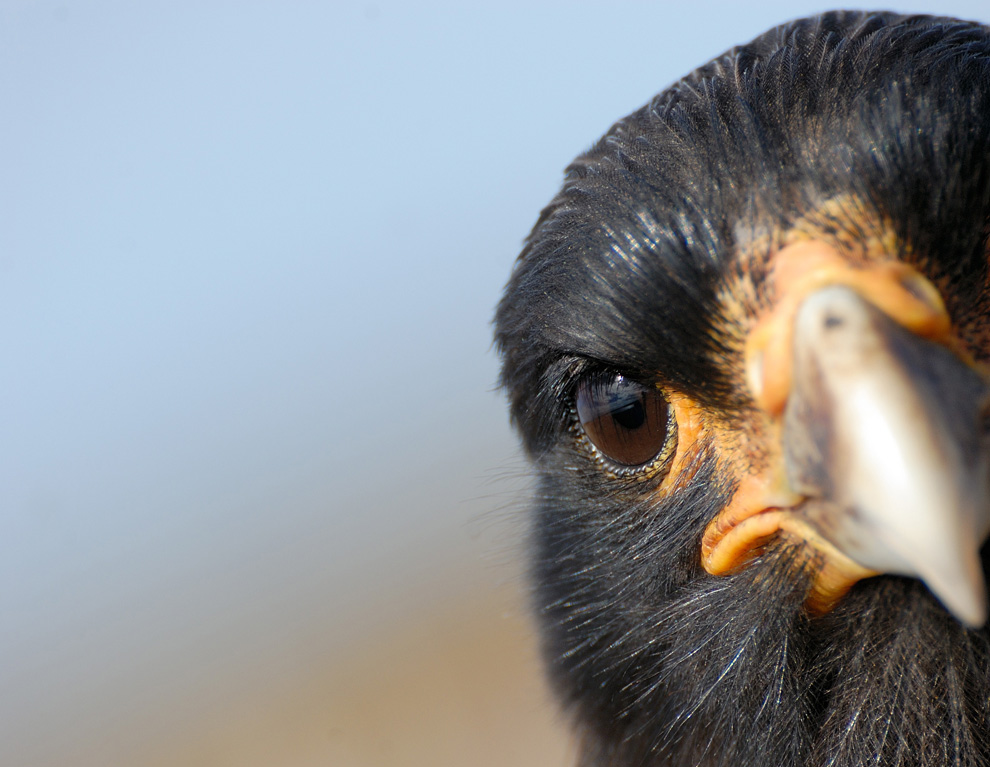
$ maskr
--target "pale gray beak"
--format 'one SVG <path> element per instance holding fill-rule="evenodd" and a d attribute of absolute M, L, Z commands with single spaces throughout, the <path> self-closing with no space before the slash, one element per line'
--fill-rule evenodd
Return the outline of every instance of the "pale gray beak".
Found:
<path fill-rule="evenodd" d="M 788 478 L 794 490 L 809 498 L 805 513 L 817 529 L 846 555 L 871 570 L 920 578 L 956 618 L 971 626 L 982 626 L 987 620 L 986 585 L 979 552 L 990 530 L 990 456 L 983 411 L 990 388 L 982 375 L 947 348 L 911 334 L 847 286 L 833 286 L 818 290 L 803 301 L 795 323 L 793 382 L 785 413 L 784 437 Z"/>

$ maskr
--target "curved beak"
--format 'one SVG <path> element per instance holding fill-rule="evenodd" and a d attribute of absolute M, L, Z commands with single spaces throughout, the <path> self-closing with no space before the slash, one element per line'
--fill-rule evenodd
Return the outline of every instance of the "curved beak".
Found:
<path fill-rule="evenodd" d="M 988 490 L 988 454 L 983 425 L 983 411 L 989 389 L 982 377 L 945 347 L 910 333 L 847 286 L 829 286 L 809 295 L 802 304 L 795 319 L 792 383 L 784 415 L 783 445 L 790 488 L 810 500 L 803 512 L 817 529 L 844 554 L 869 570 L 919 577 L 953 614 L 971 626 L 983 625 L 987 617 L 987 598 L 979 551 L 990 530 L 990 494 Z"/>
<path fill-rule="evenodd" d="M 979 552 L 990 531 L 990 440 L 988 436 L 988 377 L 955 339 L 945 307 L 933 284 L 905 264 L 894 262 L 854 268 L 825 244 L 805 241 L 778 253 L 775 280 L 777 304 L 748 336 L 746 358 L 749 386 L 769 425 L 762 442 L 765 458 L 761 469 L 743 473 L 735 496 L 708 526 L 702 544 L 702 564 L 711 574 L 728 574 L 744 566 L 774 537 L 783 536 L 802 545 L 818 564 L 806 605 L 813 612 L 826 612 L 860 579 L 886 573 L 918 577 L 958 620 L 975 627 L 987 621 L 987 592 Z"/>

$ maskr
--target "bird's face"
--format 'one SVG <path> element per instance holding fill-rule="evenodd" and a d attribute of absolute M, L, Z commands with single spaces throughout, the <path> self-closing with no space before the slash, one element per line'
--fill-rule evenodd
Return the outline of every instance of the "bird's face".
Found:
<path fill-rule="evenodd" d="M 979 26 L 886 15 L 834 14 L 775 30 L 698 71 L 622 122 L 571 167 L 563 190 L 543 213 L 517 265 L 495 320 L 514 419 L 539 473 L 533 573 L 549 662 L 560 690 L 584 727 L 586 764 L 980 764 L 990 759 L 990 661 L 982 549 L 990 527 L 987 417 L 990 347 L 990 35 Z"/>

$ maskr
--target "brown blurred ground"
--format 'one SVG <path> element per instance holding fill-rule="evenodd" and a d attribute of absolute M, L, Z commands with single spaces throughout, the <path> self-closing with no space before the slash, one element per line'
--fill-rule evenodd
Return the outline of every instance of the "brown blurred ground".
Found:
<path fill-rule="evenodd" d="M 443 605 L 325 658 L 325 664 L 295 686 L 265 700 L 243 700 L 199 723 L 197 737 L 183 732 L 175 742 L 140 760 L 147 764 L 220 765 L 298 767 L 322 766 L 343 767 L 489 767 L 564 767 L 573 763 L 573 755 L 562 719 L 546 691 L 529 623 L 516 586 L 506 586 Z"/>
<path fill-rule="evenodd" d="M 335 675 L 334 692 L 321 707 L 331 725 L 328 734 L 330 763 L 342 767 L 363 767 L 373 765 L 538 765 L 545 767 L 569 765 L 567 742 L 554 706 L 547 695 L 529 626 L 516 607 L 493 595 L 488 600 L 451 609 L 448 614 L 405 627 L 400 633 L 359 653 Z"/>

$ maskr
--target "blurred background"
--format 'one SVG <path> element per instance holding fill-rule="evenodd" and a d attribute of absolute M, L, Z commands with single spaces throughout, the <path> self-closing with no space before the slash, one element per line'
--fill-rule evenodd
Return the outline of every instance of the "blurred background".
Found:
<path fill-rule="evenodd" d="M 489 319 L 524 237 L 557 188 L 565 165 L 617 120 L 692 68 L 774 24 L 827 7 L 809 3 L 441 3 L 187 0 L 165 3 L 0 1 L 0 765 L 334 765 L 568 765 L 574 754 L 564 720 L 545 691 L 528 617 L 523 555 L 528 482 L 497 384 Z M 984 0 L 940 1 L 938 12 L 990 20 Z M 901 2 L 898 10 L 925 11 L 925 3 Z"/>

